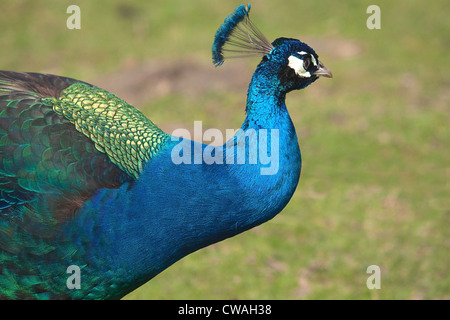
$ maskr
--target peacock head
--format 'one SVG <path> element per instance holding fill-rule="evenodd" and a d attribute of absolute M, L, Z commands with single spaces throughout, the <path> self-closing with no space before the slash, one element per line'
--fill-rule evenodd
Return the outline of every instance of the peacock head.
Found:
<path fill-rule="evenodd" d="M 318 56 L 314 50 L 306 44 L 297 39 L 285 38 L 279 38 L 270 43 L 251 21 L 249 17 L 250 3 L 247 8 L 243 5 L 239 6 L 233 13 L 228 16 L 218 30 L 215 36 L 215 40 L 212 48 L 213 54 L 213 61 L 216 66 L 221 66 L 226 58 L 253 56 L 263 56 L 255 74 L 264 76 L 274 83 L 285 92 L 297 89 L 301 89 L 312 83 L 320 77 L 325 77 L 332 78 L 332 73 L 319 61 Z"/>

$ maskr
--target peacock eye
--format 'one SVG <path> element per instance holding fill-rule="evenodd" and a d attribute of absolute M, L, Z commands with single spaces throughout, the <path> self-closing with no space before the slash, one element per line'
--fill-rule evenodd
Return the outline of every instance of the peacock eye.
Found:
<path fill-rule="evenodd" d="M 303 59 L 303 67 L 306 71 L 308 69 L 311 63 L 311 59 L 310 56 L 305 56 Z"/>

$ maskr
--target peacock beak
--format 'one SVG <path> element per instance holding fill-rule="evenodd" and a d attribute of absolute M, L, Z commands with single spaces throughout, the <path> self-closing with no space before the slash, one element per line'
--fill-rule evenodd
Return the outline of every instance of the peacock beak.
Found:
<path fill-rule="evenodd" d="M 330 70 L 323 65 L 322 62 L 319 61 L 318 65 L 319 69 L 315 72 L 314 71 L 314 75 L 329 78 L 333 78 L 333 76 Z"/>

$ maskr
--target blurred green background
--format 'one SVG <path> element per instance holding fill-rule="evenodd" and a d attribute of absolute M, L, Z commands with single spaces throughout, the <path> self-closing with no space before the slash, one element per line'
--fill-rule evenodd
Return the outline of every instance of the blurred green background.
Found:
<path fill-rule="evenodd" d="M 341 1 L 259 0 L 252 2 L 252 20 L 270 41 L 281 36 L 298 38 L 311 45 L 334 75 L 333 80 L 321 79 L 305 90 L 291 93 L 287 99 L 287 105 L 298 132 L 303 158 L 302 176 L 297 191 L 284 211 L 273 220 L 245 233 L 189 255 L 128 296 L 129 299 L 450 299 L 449 253 L 450 245 L 449 220 L 450 210 L 450 75 L 450 35 L 449 4 L 447 0 L 422 1 L 402 0 Z M 212 64 L 210 50 L 216 29 L 241 1 L 172 0 L 46 1 L 3 0 L 1 4 L 0 69 L 52 73 L 79 79 L 108 89 L 136 106 L 168 133 L 177 128 L 192 129 L 194 120 L 203 120 L 203 128 L 239 128 L 243 120 L 247 86 L 258 59 L 232 59 L 216 70 Z M 381 9 L 381 30 L 370 30 L 366 27 L 367 7 L 376 3 Z M 81 30 L 69 30 L 66 26 L 67 6 L 77 4 L 81 10 Z M 377 264 L 381 270 L 381 290 L 368 290 L 366 268 Z"/>

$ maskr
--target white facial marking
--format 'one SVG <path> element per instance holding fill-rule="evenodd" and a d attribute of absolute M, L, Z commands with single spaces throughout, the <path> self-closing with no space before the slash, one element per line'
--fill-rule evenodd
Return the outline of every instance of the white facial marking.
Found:
<path fill-rule="evenodd" d="M 312 54 L 308 54 L 308 53 L 304 51 L 301 51 L 297 53 L 302 56 L 304 56 L 309 55 L 311 59 L 311 61 L 314 65 L 315 66 L 317 67 L 318 64 L 316 59 Z"/>
<path fill-rule="evenodd" d="M 294 70 L 296 74 L 300 77 L 306 78 L 311 76 L 310 72 L 306 71 L 303 66 L 303 60 L 291 55 L 288 59 L 289 63 L 288 62 L 288 66 Z M 299 55 L 301 53 L 300 51 Z"/>

